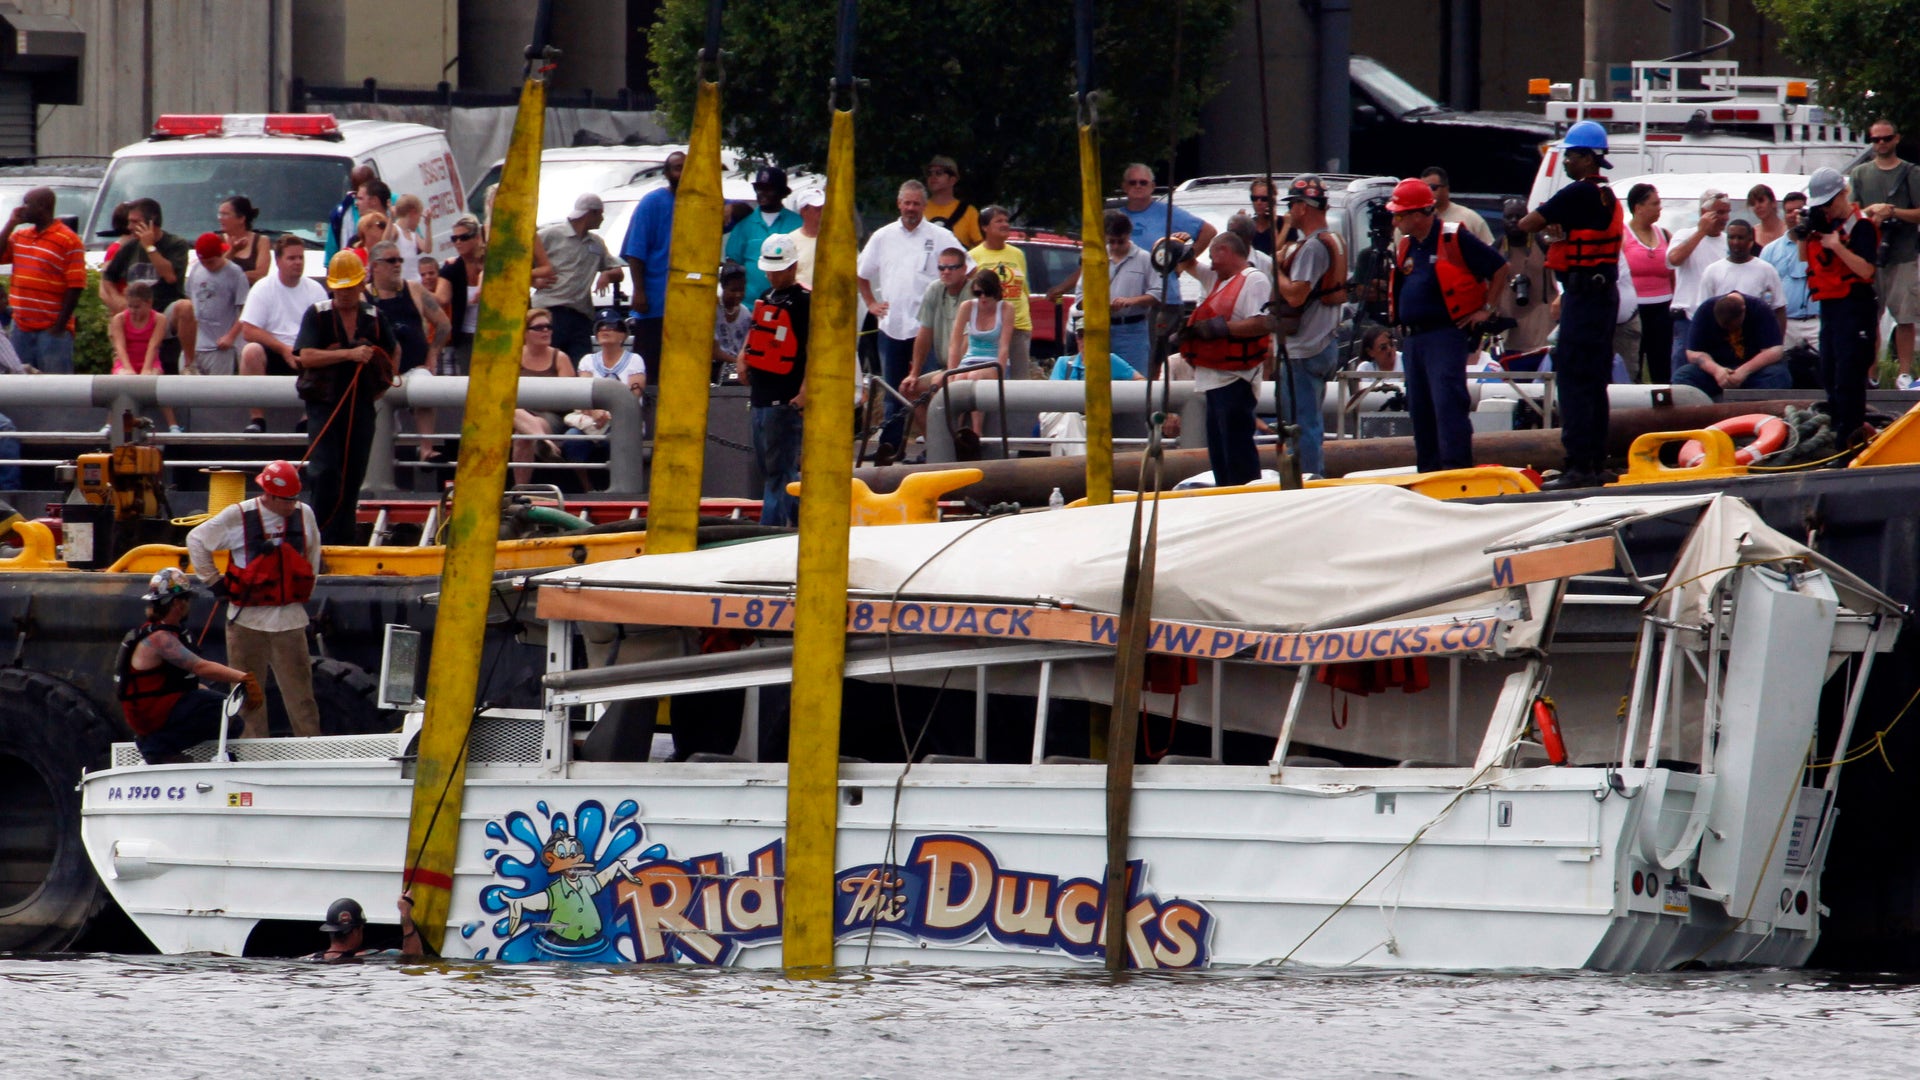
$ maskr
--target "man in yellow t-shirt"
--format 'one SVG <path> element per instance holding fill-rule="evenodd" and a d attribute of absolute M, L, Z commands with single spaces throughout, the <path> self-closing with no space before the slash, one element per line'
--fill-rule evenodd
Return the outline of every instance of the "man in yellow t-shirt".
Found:
<path fill-rule="evenodd" d="M 1014 328 L 1009 348 L 1009 378 L 1028 378 L 1033 375 L 1030 348 L 1032 333 L 1028 288 L 1029 273 L 1025 253 L 1007 242 L 1011 234 L 1010 213 L 1005 207 L 989 206 L 979 213 L 984 242 L 969 251 L 968 256 L 978 268 L 994 270 L 1001 281 L 1003 297 L 1010 305 L 1014 314 Z"/>
<path fill-rule="evenodd" d="M 948 229 L 960 242 L 970 248 L 979 245 L 983 239 L 979 214 L 971 204 L 958 198 L 954 191 L 959 175 L 957 165 L 953 158 L 942 155 L 933 157 L 926 169 L 927 204 L 924 218 Z"/>

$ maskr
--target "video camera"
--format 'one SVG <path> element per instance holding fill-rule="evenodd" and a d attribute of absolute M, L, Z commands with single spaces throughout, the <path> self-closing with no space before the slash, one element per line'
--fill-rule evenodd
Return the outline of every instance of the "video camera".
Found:
<path fill-rule="evenodd" d="M 1369 242 L 1367 248 L 1359 254 L 1351 268 L 1350 295 L 1360 299 L 1367 314 L 1373 321 L 1384 322 L 1386 317 L 1389 279 L 1391 275 L 1394 244 L 1393 214 L 1386 209 L 1385 198 L 1369 201 L 1366 207 Z"/>
<path fill-rule="evenodd" d="M 1833 232 L 1838 228 L 1839 222 L 1831 220 L 1824 205 L 1809 208 L 1802 213 L 1801 223 L 1793 227 L 1791 233 L 1797 241 L 1804 241 L 1816 235 L 1822 235 Z"/>

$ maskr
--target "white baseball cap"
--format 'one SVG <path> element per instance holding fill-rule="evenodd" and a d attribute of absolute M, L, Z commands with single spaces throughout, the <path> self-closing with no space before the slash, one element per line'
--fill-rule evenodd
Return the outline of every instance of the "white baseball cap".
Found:
<path fill-rule="evenodd" d="M 767 238 L 763 243 L 757 266 L 764 271 L 775 271 L 784 270 L 794 266 L 799 261 L 799 252 L 791 234 L 775 234 Z"/>
<path fill-rule="evenodd" d="M 800 208 L 815 207 L 824 207 L 826 203 L 826 196 L 823 188 L 812 188 L 802 193 L 797 200 Z"/>
<path fill-rule="evenodd" d="M 1807 187 L 1807 202 L 1810 207 L 1824 206 L 1840 194 L 1845 188 L 1845 179 L 1838 171 L 1830 167 L 1822 167 L 1810 175 Z"/>
<path fill-rule="evenodd" d="M 577 197 L 573 208 L 568 217 L 568 221 L 578 221 L 594 211 L 604 211 L 604 203 L 598 195 L 591 193 L 583 193 Z"/>

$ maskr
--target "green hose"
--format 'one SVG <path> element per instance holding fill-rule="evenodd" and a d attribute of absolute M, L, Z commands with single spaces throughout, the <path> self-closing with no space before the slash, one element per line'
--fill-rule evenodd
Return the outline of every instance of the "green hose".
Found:
<path fill-rule="evenodd" d="M 572 531 L 586 528 L 590 525 L 588 521 L 555 508 L 535 505 L 531 505 L 522 509 L 517 516 L 529 524 L 546 525 L 566 531 Z"/>

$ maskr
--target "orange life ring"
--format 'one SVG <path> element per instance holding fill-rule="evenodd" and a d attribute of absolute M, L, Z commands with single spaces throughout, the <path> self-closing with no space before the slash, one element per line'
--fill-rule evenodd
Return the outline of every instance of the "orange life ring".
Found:
<path fill-rule="evenodd" d="M 1568 764 L 1568 756 L 1560 728 L 1556 707 L 1550 697 L 1540 696 L 1532 704 L 1532 718 L 1540 733 L 1542 745 L 1550 762 L 1556 766 Z"/>
<path fill-rule="evenodd" d="M 1736 449 L 1735 460 L 1737 464 L 1750 466 L 1762 458 L 1784 447 L 1793 428 L 1782 418 L 1768 414 L 1747 414 L 1723 420 L 1711 425 L 1709 429 L 1723 431 L 1736 440 L 1746 436 L 1753 441 Z M 1683 468 L 1694 468 L 1705 460 L 1705 449 L 1698 440 L 1688 440 L 1678 455 L 1678 465 Z"/>

